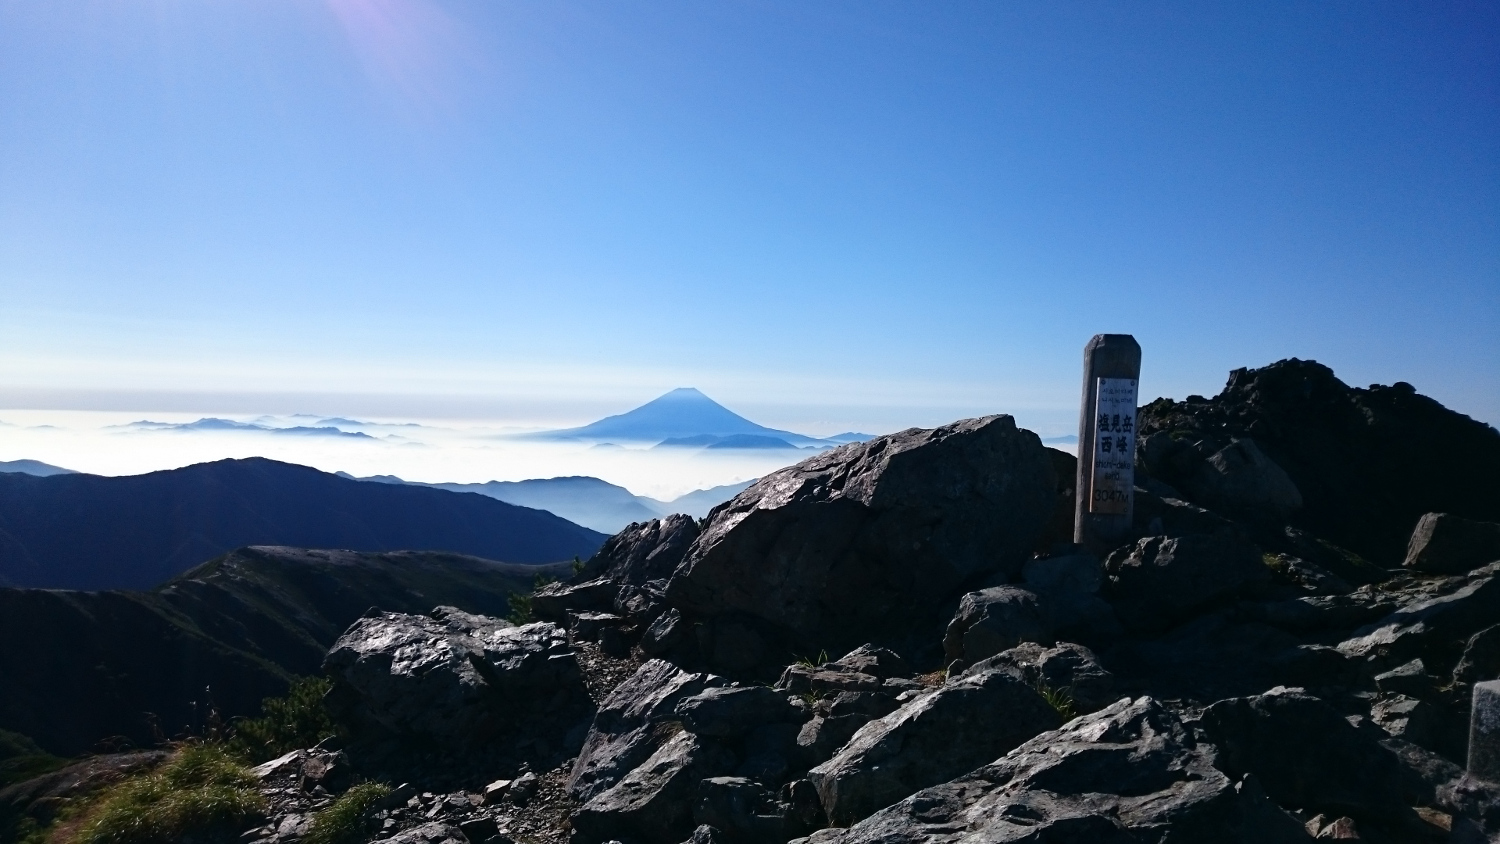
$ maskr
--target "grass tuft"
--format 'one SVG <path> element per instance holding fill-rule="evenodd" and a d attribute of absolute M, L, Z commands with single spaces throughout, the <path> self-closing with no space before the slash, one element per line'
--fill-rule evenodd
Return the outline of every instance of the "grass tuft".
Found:
<path fill-rule="evenodd" d="M 266 808 L 251 772 L 219 744 L 191 744 L 180 747 L 168 761 L 151 773 L 127 779 L 105 791 L 94 802 L 71 840 L 71 844 L 167 844 L 218 830 L 232 833 Z"/>
<path fill-rule="evenodd" d="M 317 813 L 313 818 L 308 834 L 303 838 L 304 844 L 359 844 L 367 839 L 373 819 L 373 815 L 381 803 L 392 791 L 391 787 L 383 783 L 368 782 L 353 786 L 330 805 Z"/>
<path fill-rule="evenodd" d="M 1062 717 L 1065 722 L 1071 720 L 1079 715 L 1069 687 L 1054 689 L 1044 683 L 1039 683 L 1036 688 L 1038 692 L 1046 702 L 1050 706 Z"/>

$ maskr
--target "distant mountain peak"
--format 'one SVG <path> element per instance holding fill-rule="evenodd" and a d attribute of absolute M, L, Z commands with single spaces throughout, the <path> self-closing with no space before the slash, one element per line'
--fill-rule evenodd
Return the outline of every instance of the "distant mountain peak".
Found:
<path fill-rule="evenodd" d="M 819 440 L 796 433 L 769 428 L 753 422 L 728 409 L 694 387 L 678 387 L 628 412 L 607 417 L 581 427 L 530 434 L 532 438 L 589 440 L 597 442 L 635 442 L 658 443 L 666 440 L 701 437 L 718 438 L 741 436 L 774 437 L 792 444 L 820 444 Z"/>

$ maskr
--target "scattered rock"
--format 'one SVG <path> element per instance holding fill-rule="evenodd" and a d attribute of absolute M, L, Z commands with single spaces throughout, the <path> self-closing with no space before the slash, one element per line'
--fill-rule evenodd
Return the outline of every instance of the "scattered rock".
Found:
<path fill-rule="evenodd" d="M 460 828 L 443 822 L 430 822 L 405 831 L 386 839 L 387 844 L 471 844 Z"/>
<path fill-rule="evenodd" d="M 1327 703 L 1298 689 L 1276 688 L 1263 695 L 1219 701 L 1203 711 L 1201 725 L 1207 737 L 1221 749 L 1218 766 L 1235 778 L 1251 773 L 1279 805 L 1293 806 L 1323 813 L 1398 824 L 1412 820 L 1411 811 L 1402 798 L 1402 776 L 1397 758 L 1371 738 L 1355 728 Z"/>
<path fill-rule="evenodd" d="M 962 659 L 966 664 L 979 661 L 1024 642 L 1051 643 L 1051 625 L 1036 593 L 1015 586 L 998 586 L 964 595 L 943 639 L 945 662 Z"/>
<path fill-rule="evenodd" d="M 834 824 L 849 824 L 920 789 L 959 775 L 997 757 L 1040 732 L 1056 726 L 1062 718 L 1030 685 L 1003 670 L 991 670 L 960 679 L 909 703 L 889 715 L 865 725 L 832 759 L 812 769 L 807 778 L 817 787 L 825 813 Z"/>
<path fill-rule="evenodd" d="M 591 798 L 573 815 L 573 825 L 585 842 L 601 842 L 616 838 L 644 838 L 651 841 L 681 841 L 693 829 L 692 812 L 698 784 L 706 778 L 721 775 L 734 768 L 734 755 L 713 740 L 682 731 L 670 738 L 643 763 L 629 772 L 615 784 Z"/>
<path fill-rule="evenodd" d="M 1495 625 L 1486 628 L 1472 635 L 1466 643 L 1460 659 L 1454 668 L 1453 677 L 1454 682 L 1471 685 L 1476 682 L 1491 679 L 1500 678 L 1500 625 Z"/>
<path fill-rule="evenodd" d="M 1182 840 L 1269 844 L 1307 840 L 1301 825 L 1264 796 L 1253 778 L 1235 783 L 1213 766 L 1213 748 L 1202 746 L 1172 713 L 1150 698 L 1124 700 L 1028 741 L 991 764 L 952 781 L 924 789 L 844 830 L 823 830 L 807 840 L 807 844 L 878 844 L 967 840 L 993 842 L 1118 842 Z"/>
<path fill-rule="evenodd" d="M 1403 565 L 1408 568 L 1440 574 L 1464 574 L 1475 568 L 1500 559 L 1500 523 L 1470 520 L 1446 513 L 1427 513 L 1421 517 L 1413 531 Z"/>
<path fill-rule="evenodd" d="M 1432 679 L 1427 673 L 1423 661 L 1418 658 L 1388 671 L 1376 675 L 1373 680 L 1379 690 L 1386 693 L 1408 695 L 1414 697 L 1423 697 L 1432 692 L 1434 687 Z"/>
<path fill-rule="evenodd" d="M 1349 656 L 1384 665 L 1395 665 L 1419 657 L 1435 657 L 1434 662 L 1441 660 L 1452 647 L 1478 631 L 1500 622 L 1500 563 L 1494 563 L 1472 571 L 1461 588 L 1440 596 L 1414 602 L 1391 613 L 1379 621 L 1354 631 L 1354 636 L 1339 644 L 1338 649 Z"/>

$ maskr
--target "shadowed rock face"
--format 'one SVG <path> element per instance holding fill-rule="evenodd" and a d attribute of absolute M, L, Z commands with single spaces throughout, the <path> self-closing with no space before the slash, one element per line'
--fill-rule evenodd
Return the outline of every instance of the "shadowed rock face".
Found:
<path fill-rule="evenodd" d="M 1389 567 L 1402 561 L 1410 534 L 1423 513 L 1445 512 L 1468 518 L 1493 520 L 1500 511 L 1500 487 L 1491 480 L 1500 475 L 1500 431 L 1442 406 L 1405 383 L 1359 389 L 1343 384 L 1326 365 L 1290 358 L 1256 370 L 1236 369 L 1218 397 L 1180 402 L 1160 398 L 1142 408 L 1139 421 L 1142 459 L 1150 475 L 1176 487 L 1211 510 L 1224 501 L 1255 500 L 1290 513 L 1291 524 Z M 1214 456 L 1243 437 L 1253 439 L 1257 451 L 1286 474 L 1287 486 L 1272 468 L 1243 472 L 1246 484 L 1234 480 L 1222 454 L 1217 467 L 1210 462 Z M 1293 508 L 1292 486 L 1301 497 L 1301 508 Z M 1235 460 L 1250 467 L 1260 458 Z"/>
<path fill-rule="evenodd" d="M 768 476 L 716 511 L 667 586 L 668 601 L 690 615 L 739 614 L 759 621 L 803 644 L 842 648 L 885 639 L 915 626 L 964 581 L 993 572 L 1016 574 L 1051 516 L 1056 483 L 1051 459 L 1035 434 L 1017 429 L 1011 416 L 996 416 L 963 421 L 932 430 L 912 430 L 836 449 Z"/>

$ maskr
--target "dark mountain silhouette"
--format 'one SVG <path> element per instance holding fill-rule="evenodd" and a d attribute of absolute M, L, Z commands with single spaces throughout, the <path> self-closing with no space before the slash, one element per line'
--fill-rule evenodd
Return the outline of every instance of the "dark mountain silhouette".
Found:
<path fill-rule="evenodd" d="M 694 437 L 704 435 L 722 437 L 737 435 L 751 435 L 781 439 L 793 445 L 821 445 L 824 441 L 791 432 L 768 428 L 752 422 L 722 406 L 694 388 L 678 388 L 629 412 L 609 417 L 578 428 L 551 431 L 528 435 L 532 438 L 551 439 L 572 439 L 617 442 L 660 442 L 668 439 Z"/>
<path fill-rule="evenodd" d="M 590 556 L 607 537 L 554 515 L 485 497 L 412 486 L 362 483 L 306 467 L 259 458 L 202 463 L 180 469 L 123 477 L 74 474 L 43 477 L 0 473 L 0 582 L 14 586 L 84 589 L 147 588 L 181 572 L 200 561 L 250 544 L 276 544 L 371 551 L 442 550 L 519 563 L 541 563 Z"/>
<path fill-rule="evenodd" d="M 140 747 L 152 743 L 152 715 L 167 736 L 201 726 L 210 701 L 223 717 L 256 714 L 261 698 L 283 694 L 292 675 L 315 675 L 328 648 L 343 630 L 372 606 L 392 612 L 427 613 L 440 604 L 488 615 L 505 615 L 510 594 L 530 591 L 536 575 L 567 576 L 567 562 L 540 566 L 500 563 L 463 555 L 419 552 L 367 553 L 250 546 L 201 565 L 148 592 L 116 591 L 88 592 L 0 588 L 0 728 L 25 734 L 53 753 L 69 755 L 93 749 L 100 740 L 121 735 Z"/>

